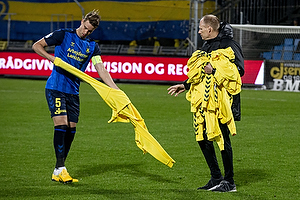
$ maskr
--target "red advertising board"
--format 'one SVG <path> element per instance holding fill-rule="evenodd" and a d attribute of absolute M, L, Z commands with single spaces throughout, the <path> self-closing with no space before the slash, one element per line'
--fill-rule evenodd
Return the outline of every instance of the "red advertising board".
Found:
<path fill-rule="evenodd" d="M 103 55 L 102 58 L 104 65 L 111 75 L 113 79 L 134 80 L 157 81 L 171 81 L 178 82 L 183 81 L 188 78 L 186 75 L 188 71 L 187 64 L 188 58 L 162 57 L 123 56 L 109 55 Z M 27 76 L 42 77 L 49 76 L 53 68 L 53 64 L 49 61 L 41 57 L 35 53 L 13 52 L 0 52 L 0 75 L 14 75 Z M 262 65 L 263 61 L 253 61 L 245 60 L 245 68 L 246 72 L 242 79 L 244 84 L 255 84 L 259 71 Z M 99 77 L 91 61 L 88 67 L 86 73 L 93 77 L 97 78 Z"/>

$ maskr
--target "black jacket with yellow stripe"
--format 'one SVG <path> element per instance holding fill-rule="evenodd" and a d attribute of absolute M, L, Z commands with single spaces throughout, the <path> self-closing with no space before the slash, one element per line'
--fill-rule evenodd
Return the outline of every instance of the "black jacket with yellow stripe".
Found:
<path fill-rule="evenodd" d="M 213 51 L 220 49 L 225 49 L 229 47 L 231 47 L 234 52 L 235 56 L 234 64 L 236 65 L 238 70 L 241 77 L 244 75 L 244 58 L 241 47 L 237 42 L 233 40 L 233 30 L 230 24 L 229 24 L 225 22 L 221 22 L 218 36 L 217 37 L 210 40 L 205 41 L 200 49 L 202 51 L 206 51 L 204 52 L 210 53 Z M 231 107 L 235 122 L 236 121 L 240 121 L 241 116 L 240 101 L 240 94 L 236 94 L 238 95 L 233 95 L 233 102 Z M 186 81 L 184 83 L 186 91 L 190 89 L 190 84 Z"/>

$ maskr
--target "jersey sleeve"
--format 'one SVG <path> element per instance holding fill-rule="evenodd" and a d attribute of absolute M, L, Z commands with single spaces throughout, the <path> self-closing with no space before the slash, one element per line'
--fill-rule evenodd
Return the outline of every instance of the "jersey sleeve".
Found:
<path fill-rule="evenodd" d="M 101 55 L 101 51 L 99 46 L 98 43 L 95 43 L 95 47 L 92 57 L 95 56 L 99 55 L 100 56 Z"/>
<path fill-rule="evenodd" d="M 44 37 L 45 40 L 48 46 L 59 45 L 63 42 L 65 34 L 65 32 L 64 31 L 60 29 L 61 30 L 57 30 L 51 33 Z"/>
<path fill-rule="evenodd" d="M 243 76 L 245 72 L 244 71 L 244 58 L 241 47 L 240 46 L 237 42 L 234 41 L 231 46 L 231 47 L 233 50 L 235 54 L 235 60 L 234 64 L 235 63 L 237 67 L 241 77 Z"/>

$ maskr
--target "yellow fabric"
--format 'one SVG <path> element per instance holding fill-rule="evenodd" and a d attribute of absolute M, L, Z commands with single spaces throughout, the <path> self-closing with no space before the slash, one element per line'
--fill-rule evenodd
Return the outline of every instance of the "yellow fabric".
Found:
<path fill-rule="evenodd" d="M 148 131 L 143 119 L 138 111 L 131 102 L 127 95 L 121 90 L 118 90 L 111 88 L 79 70 L 58 58 L 56 56 L 54 63 L 55 65 L 60 67 L 71 73 L 89 84 L 93 87 L 112 110 L 112 116 L 108 123 L 115 122 L 131 122 L 134 127 L 135 133 L 135 140 L 138 147 L 145 153 L 149 153 L 158 160 L 171 168 L 175 162 L 162 147 L 156 140 Z"/>
<path fill-rule="evenodd" d="M 192 84 L 186 95 L 186 99 L 191 102 L 191 110 L 194 114 L 194 127 L 197 141 L 203 140 L 203 130 L 206 130 L 208 140 L 217 142 L 220 150 L 224 150 L 224 141 L 218 122 L 219 119 L 223 124 L 227 124 L 232 135 L 236 135 L 236 129 L 231 109 L 231 99 L 230 95 L 238 94 L 241 90 L 242 82 L 237 68 L 233 62 L 235 58 L 233 50 L 229 47 L 226 49 L 221 49 L 208 53 L 198 50 L 193 53 L 187 64 L 189 71 L 187 75 L 189 78 L 187 82 Z M 205 74 L 204 68 L 209 62 L 216 71 L 214 75 L 210 74 Z"/>

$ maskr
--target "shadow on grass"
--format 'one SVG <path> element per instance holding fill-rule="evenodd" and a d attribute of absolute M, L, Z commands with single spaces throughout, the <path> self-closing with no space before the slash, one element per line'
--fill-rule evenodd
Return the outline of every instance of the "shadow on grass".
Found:
<path fill-rule="evenodd" d="M 103 174 L 110 172 L 115 172 L 124 174 L 132 176 L 138 178 L 146 178 L 153 181 L 165 183 L 177 183 L 176 181 L 169 179 L 166 178 L 160 175 L 148 172 L 147 171 L 143 169 L 143 165 L 141 164 L 100 164 L 98 165 L 89 165 L 81 166 L 80 170 L 76 171 L 77 176 L 80 177 L 85 177 Z"/>
<path fill-rule="evenodd" d="M 152 173 L 145 169 L 143 164 L 135 163 L 137 164 L 102 164 L 81 166 L 78 171 L 75 172 L 76 176 L 89 178 L 93 176 L 97 177 L 98 175 L 103 176 L 109 180 L 105 183 L 98 179 L 95 183 L 83 181 L 77 184 L 64 184 L 52 182 L 41 185 L 35 185 L 19 186 L 16 188 L 5 187 L 7 188 L 0 188 L 0 198 L 11 199 L 54 199 L 58 198 L 65 199 L 112 199 L 116 200 L 120 199 L 124 200 L 128 199 L 151 200 L 158 200 L 180 199 L 182 200 L 189 199 L 255 199 L 260 200 L 265 199 L 258 193 L 251 194 L 247 189 L 252 183 L 263 182 L 269 175 L 266 171 L 258 169 L 242 169 L 236 170 L 235 177 L 239 192 L 235 193 L 222 194 L 205 191 L 197 191 L 196 188 L 190 188 L 179 181 L 175 181 L 165 176 Z M 122 178 L 117 180 L 122 186 L 118 188 L 118 183 L 115 178 L 122 174 L 126 177 L 122 181 Z M 111 175 L 113 183 L 108 183 Z M 136 183 L 140 181 L 140 185 Z"/>
<path fill-rule="evenodd" d="M 240 169 L 235 171 L 235 179 L 234 177 L 236 184 L 242 186 L 246 186 L 252 183 L 259 182 L 261 182 L 265 180 L 269 175 L 266 171 L 259 169 Z"/>

